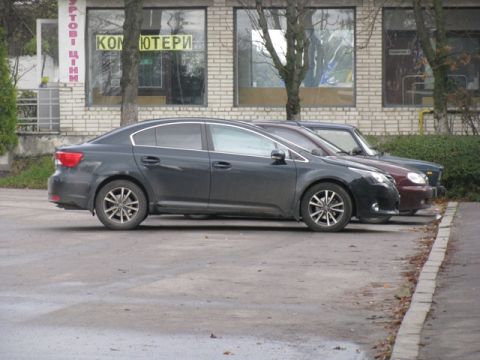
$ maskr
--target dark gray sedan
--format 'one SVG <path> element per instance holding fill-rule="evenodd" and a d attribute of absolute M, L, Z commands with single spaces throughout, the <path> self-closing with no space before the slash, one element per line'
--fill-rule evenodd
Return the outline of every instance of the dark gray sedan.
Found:
<path fill-rule="evenodd" d="M 56 170 L 49 180 L 49 200 L 66 209 L 85 209 L 97 214 L 100 221 L 109 229 L 124 230 L 136 228 L 149 214 L 205 214 L 302 219 L 312 231 L 339 231 L 345 227 L 352 216 L 369 217 L 398 214 L 399 195 L 393 183 L 378 169 L 346 161 L 321 158 L 293 144 L 269 134 L 256 126 L 238 122 L 208 119 L 164 119 L 143 122 L 117 129 L 84 144 L 59 148 L 56 153 Z"/>

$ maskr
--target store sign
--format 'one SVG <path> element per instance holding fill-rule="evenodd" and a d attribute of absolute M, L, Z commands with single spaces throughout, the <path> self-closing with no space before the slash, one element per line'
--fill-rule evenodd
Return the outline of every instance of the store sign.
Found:
<path fill-rule="evenodd" d="M 185 51 L 192 50 L 192 35 L 141 35 L 139 41 L 139 51 Z M 96 50 L 101 51 L 121 51 L 123 47 L 123 35 L 96 35 Z"/>
<path fill-rule="evenodd" d="M 69 82 L 79 82 L 79 71 L 78 62 L 79 58 L 78 43 L 78 30 L 79 26 L 78 21 L 79 10 L 77 6 L 77 0 L 68 0 L 68 32 L 69 46 L 68 50 L 69 66 L 68 68 Z"/>

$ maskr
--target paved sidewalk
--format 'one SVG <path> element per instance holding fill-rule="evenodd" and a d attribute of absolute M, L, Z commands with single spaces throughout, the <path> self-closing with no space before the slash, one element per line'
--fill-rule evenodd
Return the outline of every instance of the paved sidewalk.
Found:
<path fill-rule="evenodd" d="M 480 360 L 480 306 L 479 302 L 480 294 L 480 203 L 460 203 L 454 222 L 447 259 L 444 265 L 445 269 L 439 275 L 431 312 L 427 319 L 422 332 L 422 345 L 419 356 L 419 360 Z"/>

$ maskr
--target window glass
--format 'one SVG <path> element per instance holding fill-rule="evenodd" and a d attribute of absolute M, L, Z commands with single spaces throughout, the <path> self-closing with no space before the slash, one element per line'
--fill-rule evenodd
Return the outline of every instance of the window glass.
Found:
<path fill-rule="evenodd" d="M 309 57 L 309 67 L 300 91 L 303 106 L 354 106 L 354 59 L 355 37 L 354 9 L 309 9 L 306 18 L 306 34 L 310 40 Z M 255 9 L 237 9 L 236 14 L 236 105 L 263 105 L 284 106 L 286 102 L 286 95 L 284 84 L 277 71 L 263 42 L 261 32 L 256 22 L 257 17 Z M 269 28 L 269 34 L 282 62 L 285 61 L 286 43 L 285 34 L 286 22 L 284 9 L 272 9 L 267 12 Z"/>
<path fill-rule="evenodd" d="M 314 149 L 318 147 L 314 142 L 298 133 L 297 131 L 278 127 L 270 127 L 266 126 L 268 127 L 263 127 L 270 133 L 276 135 L 301 147 L 306 150 L 310 152 Z"/>
<path fill-rule="evenodd" d="M 360 142 L 361 143 L 363 148 L 368 154 L 369 155 L 377 155 L 379 152 L 375 150 L 365 137 L 361 132 L 360 130 L 356 129 L 355 128 L 355 132 L 357 136 L 357 138 Z"/>
<path fill-rule="evenodd" d="M 157 146 L 162 147 L 182 149 L 201 150 L 202 148 L 201 124 L 175 124 L 171 125 L 160 126 L 156 128 L 156 132 Z"/>
<path fill-rule="evenodd" d="M 133 138 L 135 145 L 148 146 L 156 146 L 156 139 L 155 130 L 156 129 L 152 128 L 140 132 L 134 135 Z"/>
<path fill-rule="evenodd" d="M 236 127 L 220 125 L 210 125 L 214 150 L 220 152 L 265 157 L 270 157 L 273 149 L 281 149 L 285 151 L 287 158 L 289 153 L 287 149 L 280 144 L 253 132 L 242 129 Z"/>
<path fill-rule="evenodd" d="M 206 47 L 205 42 L 205 11 L 200 9 L 156 9 L 143 9 L 143 20 L 140 43 L 138 104 L 151 106 L 169 104 L 201 105 L 205 104 Z M 87 20 L 88 74 L 88 103 L 95 105 L 116 105 L 121 103 L 121 94 L 120 83 L 122 71 L 121 66 L 121 54 L 123 34 L 124 9 L 89 9 Z"/>
<path fill-rule="evenodd" d="M 384 104 L 392 106 L 398 105 L 405 106 L 433 106 L 433 73 L 424 56 L 417 36 L 413 10 L 405 9 L 384 9 Z M 480 89 L 479 85 L 480 71 L 480 24 L 478 20 L 480 16 L 480 8 L 473 9 L 445 9 L 448 42 L 449 50 L 448 61 L 450 62 L 449 81 L 450 105 L 459 106 L 456 102 L 463 98 L 480 105 Z M 425 19 L 428 27 L 434 29 L 434 18 L 430 11 L 425 11 Z M 431 40 L 434 46 L 434 36 Z"/>
<path fill-rule="evenodd" d="M 347 152 L 351 152 L 355 147 L 358 147 L 358 145 L 350 133 L 346 131 L 340 130 L 315 129 L 314 132 L 323 138 L 332 143 L 338 147 L 342 150 Z"/>

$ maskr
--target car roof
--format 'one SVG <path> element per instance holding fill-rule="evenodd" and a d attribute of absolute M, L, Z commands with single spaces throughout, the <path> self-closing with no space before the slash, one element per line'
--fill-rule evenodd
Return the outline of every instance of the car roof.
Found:
<path fill-rule="evenodd" d="M 283 139 L 273 135 L 251 122 L 202 117 L 180 117 L 178 118 L 166 118 L 147 120 L 123 126 L 112 130 L 89 141 L 91 143 L 130 143 L 130 134 L 145 129 L 166 123 L 185 122 L 202 122 L 215 123 L 227 125 L 239 125 L 244 128 L 252 130 L 273 138 L 277 141 L 279 141 L 284 145 L 291 148 L 296 151 L 304 149 Z"/>
<path fill-rule="evenodd" d="M 354 129 L 357 127 L 356 126 L 348 124 L 331 123 L 316 121 L 287 121 L 287 123 L 291 124 L 291 123 L 295 124 L 299 126 L 312 127 L 321 128 L 342 129 Z"/>

